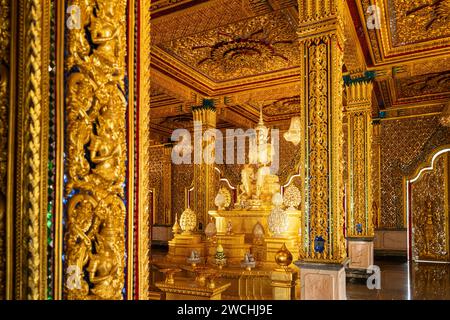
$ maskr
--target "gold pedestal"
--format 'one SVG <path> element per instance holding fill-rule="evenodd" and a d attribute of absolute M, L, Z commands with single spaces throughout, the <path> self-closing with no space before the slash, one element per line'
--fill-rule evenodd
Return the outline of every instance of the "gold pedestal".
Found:
<path fill-rule="evenodd" d="M 209 215 L 215 218 L 217 233 L 219 235 L 227 233 L 227 227 L 229 222 L 231 222 L 233 234 L 245 234 L 245 243 L 251 243 L 253 239 L 253 230 L 258 221 L 262 226 L 268 238 L 269 235 L 268 218 L 271 212 L 270 208 L 265 210 L 233 210 L 225 211 L 219 210 L 217 211 L 213 210 L 209 211 Z M 288 236 L 297 236 L 299 230 L 301 214 L 301 211 L 297 210 L 285 210 L 288 218 L 288 229 L 285 234 Z"/>
<path fill-rule="evenodd" d="M 217 243 L 221 244 L 224 250 L 225 256 L 226 254 L 227 264 L 238 264 L 243 258 L 246 252 L 250 251 L 250 244 L 245 243 L 245 234 L 234 234 L 232 235 L 216 235 Z M 216 252 L 216 247 L 212 246 L 208 246 L 208 254 L 210 259 L 213 258 Z"/>
<path fill-rule="evenodd" d="M 298 295 L 297 292 L 296 287 L 298 283 L 298 272 L 291 270 L 277 269 L 271 272 L 271 283 L 273 296 L 273 300 L 296 300 Z"/>
<path fill-rule="evenodd" d="M 287 248 L 293 255 L 294 259 L 299 255 L 297 255 L 298 249 L 298 236 L 287 236 L 285 237 L 277 237 L 267 238 L 264 240 L 265 244 L 265 254 L 266 252 L 265 261 L 265 265 L 276 265 L 275 257 L 276 253 L 280 250 L 284 243 Z"/>
<path fill-rule="evenodd" d="M 169 284 L 165 282 L 158 282 L 154 285 L 164 292 L 166 296 L 166 300 L 221 300 L 221 296 L 223 292 L 229 288 L 230 283 L 216 282 L 214 288 L 211 288 L 206 285 L 203 285 L 190 279 L 186 278 L 176 278 L 173 284 Z"/>
<path fill-rule="evenodd" d="M 182 234 L 177 234 L 169 243 L 169 251 L 167 256 L 167 260 L 171 262 L 182 263 L 186 263 L 186 259 L 191 255 L 192 250 L 196 250 L 202 258 L 204 255 L 204 245 L 201 238 L 201 235 L 197 234 L 188 234 L 190 235 Z"/>

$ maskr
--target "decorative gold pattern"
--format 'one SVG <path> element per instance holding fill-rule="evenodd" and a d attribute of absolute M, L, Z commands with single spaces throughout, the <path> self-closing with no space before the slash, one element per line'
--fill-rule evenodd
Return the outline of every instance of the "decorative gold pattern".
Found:
<path fill-rule="evenodd" d="M 403 207 L 402 183 L 402 168 L 407 166 L 414 161 L 421 151 L 423 147 L 436 131 L 438 127 L 438 116 L 431 116 L 420 118 L 410 118 L 398 120 L 390 120 L 382 122 L 381 135 L 381 154 L 386 156 L 381 156 L 381 216 L 380 227 L 385 228 L 403 228 L 405 223 Z"/>
<path fill-rule="evenodd" d="M 10 5 L 9 0 L 1 0 L 0 3 L 0 300 L 4 300 L 6 296 L 6 235 L 6 198 L 7 178 L 8 141 L 9 103 L 9 64 L 11 27 L 10 26 Z"/>
<path fill-rule="evenodd" d="M 122 290 L 124 283 L 124 261 L 125 245 L 124 227 L 126 210 L 123 202 L 124 192 L 126 147 L 125 142 L 125 115 L 126 103 L 124 81 L 126 45 L 126 0 L 113 2 L 104 0 L 83 1 L 73 0 L 68 5 L 79 5 L 83 23 L 82 29 L 73 29 L 68 31 L 67 46 L 69 54 L 66 67 L 71 73 L 68 78 L 67 107 L 68 136 L 67 149 L 67 178 L 66 191 L 68 195 L 76 191 L 67 204 L 66 268 L 75 267 L 79 269 L 78 280 L 79 286 L 66 287 L 67 299 L 122 299 Z M 90 33 L 95 47 L 91 47 L 87 39 L 86 28 Z M 89 283 L 82 275 L 86 272 L 89 276 Z M 66 274 L 68 280 L 74 275 Z M 74 66 L 79 70 L 74 72 Z"/>

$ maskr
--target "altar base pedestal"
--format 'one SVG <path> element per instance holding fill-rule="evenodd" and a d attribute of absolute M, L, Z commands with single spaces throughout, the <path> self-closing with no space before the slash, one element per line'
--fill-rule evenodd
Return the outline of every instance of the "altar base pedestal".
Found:
<path fill-rule="evenodd" d="M 297 297 L 296 292 L 296 288 L 298 277 L 298 272 L 291 270 L 277 269 L 271 272 L 271 283 L 273 296 L 273 300 L 295 300 Z"/>
<path fill-rule="evenodd" d="M 202 241 L 201 235 L 197 234 L 188 234 L 190 235 L 182 234 L 177 234 L 169 243 L 169 251 L 167 256 L 167 260 L 172 262 L 181 263 L 186 263 L 186 259 L 190 256 L 192 251 L 196 250 L 202 258 L 204 255 L 204 245 Z"/>
<path fill-rule="evenodd" d="M 169 284 L 164 282 L 159 282 L 155 284 L 158 288 L 164 292 L 166 296 L 166 300 L 221 300 L 221 296 L 223 292 L 229 288 L 230 283 L 217 282 L 213 288 L 209 288 L 208 286 L 202 285 L 196 282 L 192 279 L 186 278 L 177 278 L 173 284 Z"/>

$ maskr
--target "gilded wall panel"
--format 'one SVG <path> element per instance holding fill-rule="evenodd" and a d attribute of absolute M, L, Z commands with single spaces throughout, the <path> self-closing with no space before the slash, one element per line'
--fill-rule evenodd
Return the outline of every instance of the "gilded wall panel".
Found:
<path fill-rule="evenodd" d="M 416 260 L 435 260 L 450 261 L 449 250 L 448 246 L 449 242 L 448 233 L 449 229 L 448 204 L 448 167 L 449 153 L 445 153 L 438 158 L 435 163 L 434 169 L 423 173 L 419 180 L 413 183 L 411 187 L 411 204 L 413 228 L 412 234 L 413 244 L 413 258 Z"/>
<path fill-rule="evenodd" d="M 400 119 L 383 121 L 381 131 L 381 216 L 380 227 L 387 228 L 401 228 L 404 226 L 403 195 L 403 170 L 419 156 L 423 148 L 439 127 L 437 117 L 433 116 L 429 117 Z"/>
<path fill-rule="evenodd" d="M 185 190 L 191 186 L 194 177 L 193 172 L 193 164 L 180 164 L 178 165 L 173 165 L 172 168 L 172 211 L 175 216 L 175 213 L 179 217 L 185 208 Z"/>
<path fill-rule="evenodd" d="M 154 207 L 156 212 L 153 212 L 153 224 L 171 224 L 173 215 L 171 208 L 172 203 L 171 190 L 171 178 L 172 172 L 171 153 L 170 155 L 171 148 L 162 145 L 160 146 L 154 146 L 150 148 L 150 160 L 147 174 L 149 175 L 150 187 L 155 190 L 155 202 Z"/>

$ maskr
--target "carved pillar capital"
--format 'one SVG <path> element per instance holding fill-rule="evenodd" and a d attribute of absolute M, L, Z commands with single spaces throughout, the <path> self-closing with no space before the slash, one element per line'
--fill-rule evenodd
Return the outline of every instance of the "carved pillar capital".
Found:
<path fill-rule="evenodd" d="M 359 82 L 354 82 L 347 85 L 345 87 L 347 102 L 347 111 L 371 111 L 372 99 L 373 85 L 373 81 L 363 81 Z"/>

